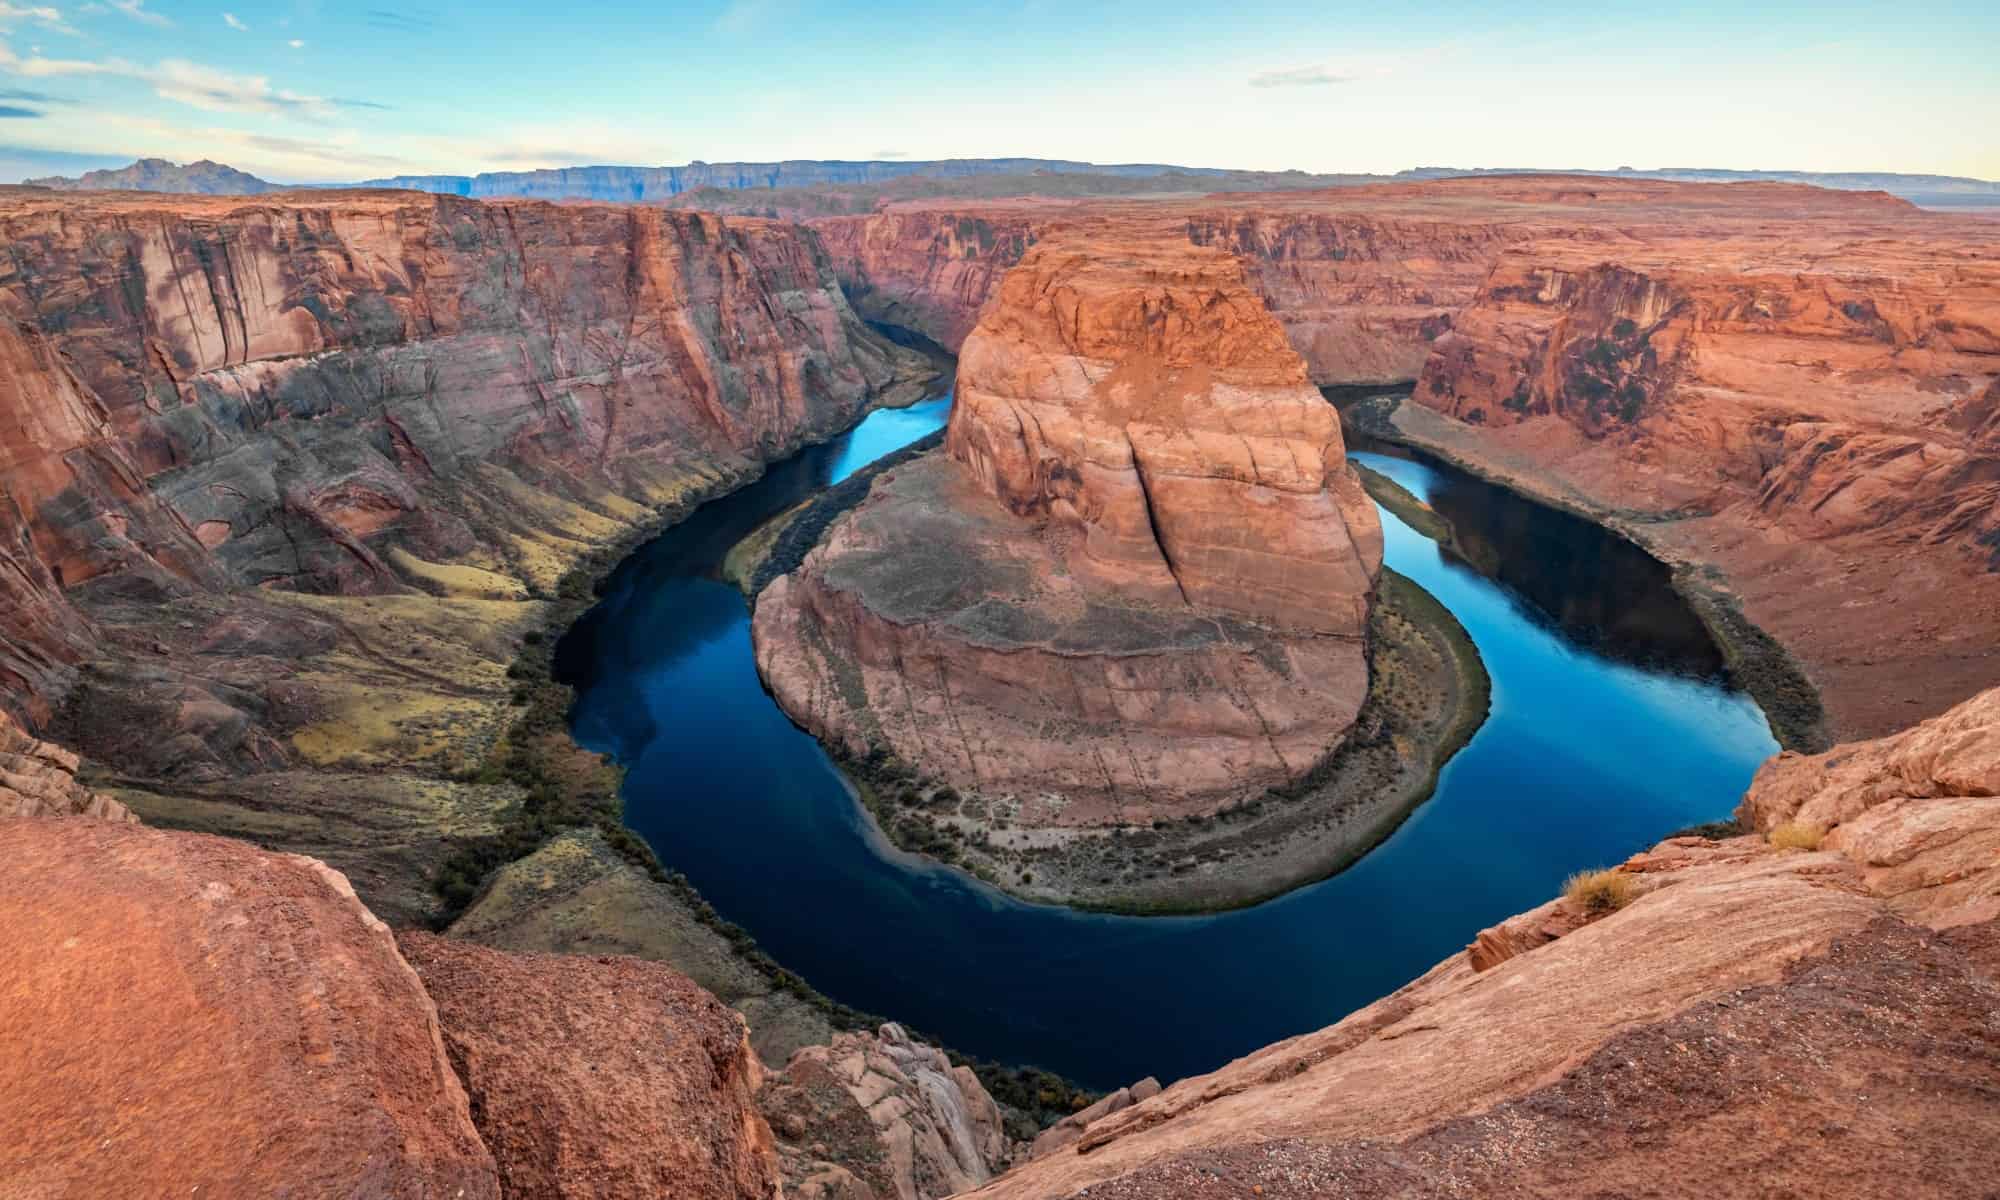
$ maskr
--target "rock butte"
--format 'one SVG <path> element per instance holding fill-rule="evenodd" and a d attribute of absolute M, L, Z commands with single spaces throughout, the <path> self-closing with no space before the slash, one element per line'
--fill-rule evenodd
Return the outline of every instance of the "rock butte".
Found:
<path fill-rule="evenodd" d="M 760 594 L 753 628 L 760 667 L 779 702 L 806 727 L 859 757 L 886 752 L 928 778 L 1006 801 L 1020 826 L 1136 824 L 1217 810 L 1299 777 L 1339 745 L 1367 693 L 1366 619 L 1383 547 L 1378 519 L 1345 459 L 1339 422 L 1231 256 L 1171 240 L 1082 231 L 1042 242 L 1011 270 L 963 348 L 945 448 L 888 472 L 801 565 Z"/>

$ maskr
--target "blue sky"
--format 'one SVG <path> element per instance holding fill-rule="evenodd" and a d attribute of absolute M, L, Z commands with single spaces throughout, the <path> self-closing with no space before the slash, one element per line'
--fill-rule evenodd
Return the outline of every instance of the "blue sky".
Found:
<path fill-rule="evenodd" d="M 1690 166 L 1931 172 L 2000 179 L 2000 4 L 1358 4 L 1247 0 L 1198 4 L 1023 0 L 945 6 L 888 0 L 850 5 L 772 0 L 440 3 L 302 0 L 0 0 L 0 180 L 125 162 L 136 156 L 217 159 L 280 181 L 326 181 L 408 172 L 469 172 L 608 162 L 1019 155 L 1321 171 L 1391 171 L 1412 166 Z"/>

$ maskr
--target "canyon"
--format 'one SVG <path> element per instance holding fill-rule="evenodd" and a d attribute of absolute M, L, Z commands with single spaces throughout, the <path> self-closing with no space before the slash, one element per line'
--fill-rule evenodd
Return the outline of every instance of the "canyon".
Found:
<path fill-rule="evenodd" d="M 2000 221 L 1923 213 L 1892 197 L 1776 184 L 1501 176 L 1315 191 L 1137 199 L 919 200 L 801 224 L 653 207 L 329 190 L 234 198 L 0 188 L 0 842 L 9 1003 L 0 1019 L 0 1176 L 35 1191 L 371 1192 L 479 1196 L 696 1194 L 877 1198 L 1637 1192 L 1664 1178 L 1717 1194 L 1952 1195 L 1984 1187 L 2000 1099 L 2000 801 L 2000 267 Z M 863 789 L 976 843 L 1205 820 L 1305 782 L 1338 746 L 1397 742 L 1366 723 L 1379 684 L 1449 653 L 1449 627 L 1382 570 L 1382 528 L 1346 458 L 1344 424 L 1439 456 L 1621 531 L 1669 565 L 1789 749 L 1759 771 L 1730 830 L 1670 838 L 1511 920 L 1373 1005 L 1204 1075 L 1087 1099 L 1041 1144 L 980 1075 L 902 1027 L 843 1011 L 758 955 L 621 825 L 617 772 L 570 741 L 549 650 L 612 563 L 651 533 L 875 408 L 937 393 L 939 364 L 867 323 L 915 330 L 957 355 L 954 411 L 943 443 L 856 478 L 756 591 L 756 653 L 778 703 L 841 751 Z M 1046 858 L 995 881 L 1032 898 L 1114 902 Z M 1439 689 L 1401 718 L 1438 736 L 1470 689 Z M 1426 785 L 1436 761 L 1398 748 L 1397 780 Z"/>

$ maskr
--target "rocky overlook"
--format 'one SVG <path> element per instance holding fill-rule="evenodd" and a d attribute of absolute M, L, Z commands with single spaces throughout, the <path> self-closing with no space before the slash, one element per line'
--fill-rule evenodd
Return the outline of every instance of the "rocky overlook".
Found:
<path fill-rule="evenodd" d="M 1391 995 L 1330 1027 L 1271 1047 L 1090 1122 L 1078 1137 L 974 1194 L 983 1197 L 1306 1197 L 1333 1193 L 1435 1195 L 1643 1194 L 1669 1173 L 1675 1190 L 1714 1195 L 1943 1196 L 1978 1190 L 1991 1159 L 1981 1142 L 2000 1118 L 2000 1041 L 1992 1022 L 2000 962 L 1993 921 L 2000 908 L 2000 780 L 1990 748 L 2000 742 L 2000 692 L 1987 692 L 1911 732 L 1813 757 L 1788 755 L 1767 766 L 1742 803 L 1752 828 L 1767 836 L 1669 839 L 1608 873 L 1617 883 L 1579 891 L 1481 933 L 1475 944 Z M 1830 1173 L 1803 1146 L 1842 1145 L 1848 1169 Z"/>

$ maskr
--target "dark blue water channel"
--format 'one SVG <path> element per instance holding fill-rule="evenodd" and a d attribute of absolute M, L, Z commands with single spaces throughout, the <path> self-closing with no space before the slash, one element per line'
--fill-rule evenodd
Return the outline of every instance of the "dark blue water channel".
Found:
<path fill-rule="evenodd" d="M 871 416 L 847 436 L 778 464 L 758 483 L 703 508 L 628 559 L 558 650 L 558 674 L 577 687 L 576 737 L 626 765 L 626 819 L 727 918 L 747 928 L 770 954 L 836 1000 L 903 1021 L 976 1056 L 1049 1067 L 1095 1087 L 1201 1072 L 1274 1040 L 1326 1025 L 1414 977 L 1494 921 L 1547 899 L 1569 871 L 1613 862 L 1678 827 L 1725 816 L 1773 742 L 1755 704 L 1720 681 L 1720 659 L 1655 562 L 1607 533 L 1441 466 L 1379 452 L 1356 455 L 1453 519 L 1455 548 L 1449 552 L 1384 512 L 1387 562 L 1435 594 L 1471 632 L 1494 680 L 1491 718 L 1444 770 L 1436 795 L 1380 846 L 1344 873 L 1250 909 L 1202 918 L 1120 918 L 1028 905 L 885 844 L 814 740 L 794 727 L 766 694 L 753 667 L 745 599 L 716 576 L 722 556 L 740 537 L 817 489 L 942 426 L 949 397 Z"/>

